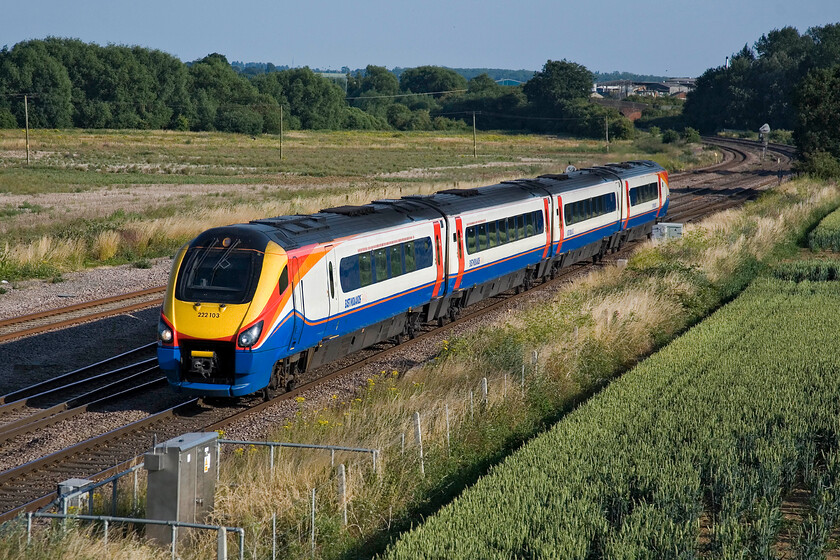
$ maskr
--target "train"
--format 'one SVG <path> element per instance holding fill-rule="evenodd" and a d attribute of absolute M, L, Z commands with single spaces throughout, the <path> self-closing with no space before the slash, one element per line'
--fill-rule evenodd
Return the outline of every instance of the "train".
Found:
<path fill-rule="evenodd" d="M 455 319 L 462 309 L 508 290 L 527 290 L 537 282 L 554 277 L 560 269 L 590 259 L 594 261 L 634 240 L 651 236 L 652 226 L 665 217 L 670 199 L 667 171 L 653 161 L 637 160 L 566 171 L 475 188 L 449 189 L 430 195 L 416 195 L 324 209 L 315 214 L 282 216 L 209 229 L 181 248 L 175 255 L 159 322 L 157 352 L 159 366 L 176 392 L 203 397 L 238 397 L 255 393 L 267 396 L 292 388 L 303 373 L 379 342 L 415 336 L 423 324 Z"/>

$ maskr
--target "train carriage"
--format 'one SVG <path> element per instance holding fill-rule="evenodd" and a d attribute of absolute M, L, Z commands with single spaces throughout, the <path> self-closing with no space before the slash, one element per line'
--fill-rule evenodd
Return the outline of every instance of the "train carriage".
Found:
<path fill-rule="evenodd" d="M 160 319 L 158 357 L 171 385 L 181 392 L 204 396 L 237 396 L 292 387 L 300 373 L 378 342 L 416 333 L 421 323 L 455 317 L 464 307 L 512 288 L 529 288 L 534 282 L 584 259 L 597 259 L 626 242 L 649 234 L 654 223 L 666 214 L 669 195 L 666 171 L 651 161 L 635 161 L 469 189 L 452 189 L 428 196 L 411 196 L 396 200 L 380 200 L 367 205 L 330 208 L 309 216 L 284 216 L 207 230 L 177 253 Z"/>

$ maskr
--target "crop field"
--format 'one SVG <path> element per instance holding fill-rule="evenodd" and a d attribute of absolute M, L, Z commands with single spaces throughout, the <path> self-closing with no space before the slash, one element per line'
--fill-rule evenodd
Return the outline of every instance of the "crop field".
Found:
<path fill-rule="evenodd" d="M 455 187 L 471 187 L 509 179 L 563 171 L 567 165 L 586 166 L 621 159 L 653 158 L 672 170 L 713 160 L 715 156 L 694 145 L 663 145 L 660 141 L 614 142 L 608 155 L 603 142 L 560 138 L 553 136 L 482 133 L 477 136 L 477 157 L 473 157 L 473 138 L 471 133 L 333 132 L 291 131 L 282 138 L 274 135 L 249 136 L 236 134 L 145 131 L 34 130 L 31 134 L 31 164 L 26 166 L 24 134 L 19 130 L 0 130 L 0 276 L 8 280 L 51 276 L 89 266 L 118 264 L 171 254 L 178 246 L 208 227 L 276 215 L 315 212 L 322 208 Z"/>
<path fill-rule="evenodd" d="M 809 235 L 809 246 L 812 250 L 817 251 L 823 250 L 836 252 L 840 251 L 840 209 L 826 217 Z"/>
<path fill-rule="evenodd" d="M 792 558 L 819 558 L 840 515 L 840 349 L 836 334 L 840 328 L 840 284 L 761 278 L 730 304 L 612 384 L 607 389 L 494 469 L 492 473 L 390 549 L 387 558 L 500 558 L 523 557 L 558 558 L 696 558 L 708 554 L 722 558 L 776 558 L 782 549 Z M 795 488 L 810 491 L 802 524 L 789 524 L 783 514 L 783 501 Z"/>

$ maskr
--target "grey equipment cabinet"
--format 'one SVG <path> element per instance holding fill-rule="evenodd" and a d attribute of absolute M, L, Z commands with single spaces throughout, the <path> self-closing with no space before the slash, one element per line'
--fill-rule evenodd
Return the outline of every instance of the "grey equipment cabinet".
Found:
<path fill-rule="evenodd" d="M 202 433 L 186 433 L 155 446 L 154 451 L 144 454 L 144 466 L 148 473 L 146 508 L 146 518 L 150 519 L 196 523 L 203 523 L 213 508 L 217 473 L 216 456 L 217 436 L 216 432 Z M 172 527 L 161 525 L 146 525 L 146 536 L 163 544 L 170 544 L 172 540 Z M 178 529 L 178 540 L 187 533 L 187 529 Z"/>

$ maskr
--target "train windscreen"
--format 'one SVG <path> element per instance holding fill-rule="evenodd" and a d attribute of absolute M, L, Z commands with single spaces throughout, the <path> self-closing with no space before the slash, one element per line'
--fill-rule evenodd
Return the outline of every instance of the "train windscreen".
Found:
<path fill-rule="evenodd" d="M 263 253 L 252 249 L 242 249 L 238 240 L 225 239 L 226 246 L 216 240 L 206 246 L 192 247 L 187 251 L 179 272 L 176 298 L 182 301 L 222 303 L 227 304 L 241 304 L 250 301 L 256 289 L 263 260 Z"/>

